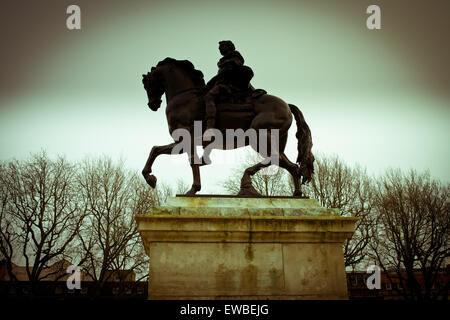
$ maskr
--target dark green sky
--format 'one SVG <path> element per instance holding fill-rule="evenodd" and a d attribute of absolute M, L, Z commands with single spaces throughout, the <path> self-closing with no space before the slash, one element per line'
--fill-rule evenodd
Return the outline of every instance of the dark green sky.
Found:
<path fill-rule="evenodd" d="M 140 75 L 167 56 L 179 59 L 188 59 L 209 78 L 215 74 L 218 56 L 217 41 L 231 39 L 254 72 L 253 85 L 300 107 L 313 132 L 314 152 L 337 154 L 350 163 L 358 162 L 372 173 L 378 173 L 388 167 L 430 169 L 432 176 L 450 180 L 449 160 L 450 80 L 449 56 L 450 1 L 440 1 L 224 1 L 20 1 L 4 0 L 1 5 L 1 36 L 2 42 L 0 84 L 0 158 L 23 157 L 44 147 L 51 154 L 64 153 L 72 160 L 88 155 L 108 154 L 117 157 L 122 155 L 130 166 L 140 170 L 152 145 L 170 143 L 164 111 L 154 113 L 149 110 Z M 174 163 L 163 157 L 155 163 L 154 171 L 160 179 L 167 181 L 179 176 L 190 182 L 190 169 L 186 161 Z M 205 192 L 217 192 L 216 181 L 225 177 L 232 165 L 216 164 L 202 168 Z M 81 7 L 82 29 L 77 31 L 66 30 L 66 6 L 77 3 Z M 373 31 L 366 28 L 366 7 L 375 3 L 381 7 L 382 29 Z M 296 156 L 296 144 L 293 134 L 288 143 L 287 154 L 293 160 Z"/>

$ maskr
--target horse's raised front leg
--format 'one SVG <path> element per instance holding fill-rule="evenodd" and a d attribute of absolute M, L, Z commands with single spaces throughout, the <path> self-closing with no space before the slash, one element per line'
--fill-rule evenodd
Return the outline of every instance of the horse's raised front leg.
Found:
<path fill-rule="evenodd" d="M 153 188 L 155 188 L 157 180 L 155 176 L 150 174 L 152 171 L 152 166 L 157 157 L 162 154 L 171 154 L 173 148 L 176 144 L 177 143 L 172 143 L 167 145 L 161 146 L 155 146 L 152 148 L 146 163 L 143 170 L 142 169 L 142 174 L 144 177 L 147 183 Z"/>

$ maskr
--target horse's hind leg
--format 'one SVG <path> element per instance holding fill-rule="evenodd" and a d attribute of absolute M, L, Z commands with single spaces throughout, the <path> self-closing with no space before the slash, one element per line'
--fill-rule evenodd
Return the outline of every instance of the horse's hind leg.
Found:
<path fill-rule="evenodd" d="M 159 155 L 164 154 L 171 154 L 173 148 L 176 144 L 177 143 L 172 143 L 167 145 L 161 146 L 154 146 L 151 151 L 148 158 L 143 170 L 142 169 L 142 174 L 144 177 L 147 183 L 153 188 L 155 188 L 157 180 L 156 176 L 149 174 L 153 171 L 151 169 L 154 162 Z"/>
<path fill-rule="evenodd" d="M 273 164 L 272 160 L 279 158 L 279 153 L 278 148 L 273 148 L 273 143 L 279 144 L 279 141 L 272 141 L 272 136 L 270 133 L 266 132 L 264 137 L 260 132 L 257 139 L 257 143 L 255 144 L 250 143 L 250 146 L 262 156 L 265 159 L 259 163 L 258 163 L 253 166 L 246 169 L 242 178 L 241 179 L 241 186 L 239 191 L 238 196 L 262 196 L 253 186 L 251 177 L 255 174 L 260 170 Z M 261 142 L 263 138 L 267 142 L 262 147 Z"/>
<path fill-rule="evenodd" d="M 255 165 L 246 169 L 243 176 L 241 180 L 241 184 L 240 191 L 239 190 L 238 196 L 261 196 L 261 194 L 253 187 L 251 177 L 264 167 L 269 167 L 270 163 L 271 162 L 263 163 L 264 161 L 260 162 Z"/>
<path fill-rule="evenodd" d="M 298 173 L 299 172 L 299 168 L 297 164 L 291 162 L 283 152 L 280 153 L 279 162 L 279 166 L 282 168 L 286 169 L 291 175 L 293 179 L 294 187 L 294 192 L 293 196 L 302 196 L 300 180 L 300 177 Z"/>
<path fill-rule="evenodd" d="M 243 176 L 241 180 L 241 188 L 237 196 L 260 196 L 260 193 L 253 187 L 251 177 L 263 168 L 270 166 L 271 164 L 270 162 L 266 163 L 261 162 L 251 167 L 246 169 Z M 282 151 L 279 155 L 279 167 L 286 169 L 293 177 L 294 187 L 294 192 L 293 196 L 302 196 L 300 181 L 300 177 L 298 173 L 298 165 L 291 162 Z"/>

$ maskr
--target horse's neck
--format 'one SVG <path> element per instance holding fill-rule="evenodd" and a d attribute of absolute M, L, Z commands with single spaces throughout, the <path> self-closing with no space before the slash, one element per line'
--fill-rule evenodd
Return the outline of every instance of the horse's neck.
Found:
<path fill-rule="evenodd" d="M 196 87 L 190 77 L 183 72 L 179 70 L 173 70 L 167 74 L 166 79 L 166 89 L 165 93 L 167 102 L 168 102 L 174 97 L 180 93 L 184 92 L 188 90 Z"/>

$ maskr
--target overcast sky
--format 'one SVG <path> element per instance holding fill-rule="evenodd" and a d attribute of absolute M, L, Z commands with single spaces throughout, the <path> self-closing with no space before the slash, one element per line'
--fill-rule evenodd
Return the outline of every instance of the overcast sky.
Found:
<path fill-rule="evenodd" d="M 164 111 L 165 101 L 157 113 L 148 109 L 146 95 L 141 83 L 141 75 L 165 57 L 190 60 L 209 79 L 217 73 L 218 40 L 232 40 L 254 72 L 253 87 L 264 89 L 301 109 L 311 129 L 315 153 L 336 154 L 350 164 L 360 163 L 372 174 L 379 174 L 389 167 L 429 169 L 433 177 L 450 181 L 449 159 L 450 117 L 450 1 L 376 1 L 372 0 L 316 1 L 155 1 L 41 1 L 3 0 L 1 4 L 0 141 L 0 159 L 23 158 L 44 148 L 50 155 L 65 154 L 70 161 L 103 154 L 118 158 L 122 156 L 131 168 L 141 171 L 152 145 L 163 145 L 171 142 Z M 187 161 L 174 160 L 169 156 L 160 156 L 152 169 L 160 181 L 172 183 L 179 177 L 191 184 L 191 171 Z M 222 192 L 218 182 L 224 179 L 237 164 L 214 163 L 214 159 L 232 151 L 213 151 L 213 165 L 202 167 L 202 193 Z M 366 9 L 371 3 L 381 6 L 382 30 L 367 30 L 366 25 Z M 69 4 L 78 4 L 81 9 L 81 30 L 66 29 L 66 9 Z M 286 153 L 291 160 L 296 160 L 295 125 L 292 125 Z"/>

